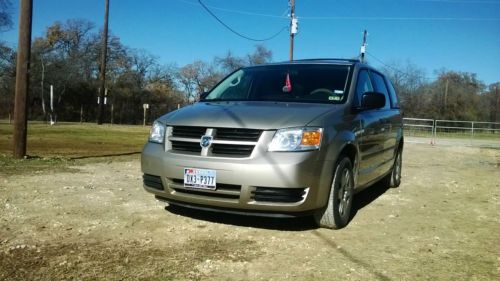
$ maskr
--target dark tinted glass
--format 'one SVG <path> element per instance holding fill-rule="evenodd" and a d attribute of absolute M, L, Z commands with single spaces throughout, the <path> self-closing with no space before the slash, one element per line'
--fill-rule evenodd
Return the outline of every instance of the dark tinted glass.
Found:
<path fill-rule="evenodd" d="M 391 100 L 391 107 L 394 108 L 399 108 L 399 100 L 398 98 L 395 90 L 392 83 L 387 79 L 386 79 L 389 91 L 389 93 Z"/>
<path fill-rule="evenodd" d="M 374 83 L 375 91 L 384 94 L 386 98 L 386 104 L 384 108 L 389 108 L 390 106 L 390 102 L 388 90 L 385 83 L 384 78 L 383 76 L 375 72 L 372 72 L 372 79 Z"/>
<path fill-rule="evenodd" d="M 356 93 L 353 105 L 359 107 L 360 105 L 361 98 L 363 93 L 373 91 L 373 87 L 371 82 L 370 79 L 369 74 L 367 70 L 360 70 L 357 81 L 356 89 Z"/>
<path fill-rule="evenodd" d="M 277 65 L 245 68 L 234 73 L 221 82 L 217 87 L 216 86 L 204 100 L 208 101 L 245 100 L 272 101 L 303 102 L 344 103 L 348 94 L 347 89 L 348 79 L 350 71 L 350 66 L 346 65 L 299 64 L 295 65 Z"/>

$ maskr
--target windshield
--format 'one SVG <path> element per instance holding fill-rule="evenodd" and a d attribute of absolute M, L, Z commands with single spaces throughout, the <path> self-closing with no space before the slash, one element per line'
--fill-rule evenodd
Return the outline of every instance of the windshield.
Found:
<path fill-rule="evenodd" d="M 270 65 L 259 67 L 244 68 L 237 71 L 230 75 L 220 83 L 205 97 L 204 101 L 275 101 L 298 102 L 345 103 L 347 96 L 347 88 L 350 69 L 350 65 L 308 64 L 298 64 L 296 65 Z"/>

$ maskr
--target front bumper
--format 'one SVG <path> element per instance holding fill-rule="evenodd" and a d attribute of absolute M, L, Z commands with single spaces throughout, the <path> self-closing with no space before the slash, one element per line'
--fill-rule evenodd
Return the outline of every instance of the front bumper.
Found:
<path fill-rule="evenodd" d="M 332 177 L 333 161 L 325 161 L 321 151 L 289 152 L 268 152 L 263 148 L 257 146 L 251 156 L 246 158 L 230 158 L 180 154 L 165 150 L 164 144 L 147 143 L 143 150 L 141 158 L 141 167 L 145 177 L 144 186 L 145 190 L 155 195 L 158 199 L 179 205 L 196 207 L 200 209 L 229 210 L 234 213 L 277 214 L 307 214 L 326 205 Z M 184 168 L 194 168 L 215 170 L 217 174 L 217 190 L 203 190 L 184 187 L 183 182 Z M 151 180 L 146 179 L 156 178 L 159 184 L 151 184 Z M 274 201 L 272 196 L 264 197 L 257 194 L 276 195 Z M 297 197 L 300 192 L 301 198 Z"/>

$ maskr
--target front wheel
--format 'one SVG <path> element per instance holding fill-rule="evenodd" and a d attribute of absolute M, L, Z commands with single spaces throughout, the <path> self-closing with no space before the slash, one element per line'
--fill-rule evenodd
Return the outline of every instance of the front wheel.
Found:
<path fill-rule="evenodd" d="M 317 224 L 323 227 L 335 229 L 339 229 L 345 227 L 348 223 L 350 219 L 351 210 L 354 192 L 354 181 L 353 170 L 351 160 L 347 157 L 345 157 L 340 160 L 336 166 L 331 186 L 327 207 L 317 212 L 314 217 Z"/>

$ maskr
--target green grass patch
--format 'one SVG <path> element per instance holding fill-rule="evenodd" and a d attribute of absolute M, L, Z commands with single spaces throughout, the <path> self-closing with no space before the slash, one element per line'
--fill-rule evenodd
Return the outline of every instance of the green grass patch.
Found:
<path fill-rule="evenodd" d="M 108 125 L 99 125 L 86 123 L 82 124 L 76 123 L 63 123 L 52 126 L 39 123 L 29 123 L 28 129 L 27 158 L 18 160 L 12 158 L 12 137 L 13 125 L 0 123 L 0 174 L 14 174 L 26 171 L 38 171 L 67 169 L 71 165 L 77 165 L 82 163 L 106 161 L 116 161 L 119 156 L 130 156 L 124 158 L 137 157 L 146 141 L 149 133 L 149 127 L 138 126 Z"/>

